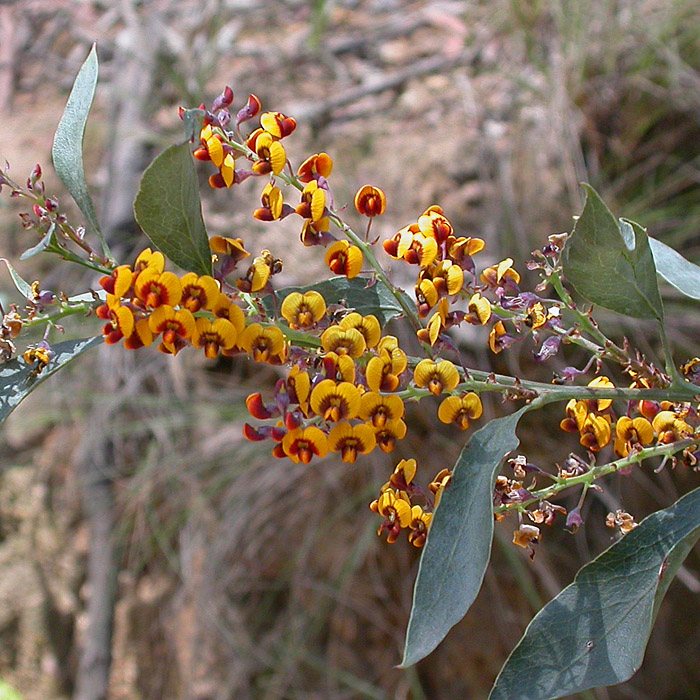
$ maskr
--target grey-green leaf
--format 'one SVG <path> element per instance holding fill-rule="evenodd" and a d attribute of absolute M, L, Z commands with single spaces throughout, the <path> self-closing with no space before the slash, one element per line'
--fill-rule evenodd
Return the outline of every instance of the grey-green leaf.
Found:
<path fill-rule="evenodd" d="M 658 240 L 650 238 L 649 242 L 658 274 L 683 294 L 693 299 L 700 300 L 700 267 L 690 262 L 672 248 Z"/>
<path fill-rule="evenodd" d="M 4 262 L 8 269 L 10 275 L 15 286 L 18 291 L 24 298 L 29 300 L 33 299 L 33 295 L 30 284 L 25 281 L 16 271 L 9 261 L 4 258 L 0 258 L 0 262 Z"/>
<path fill-rule="evenodd" d="M 683 560 L 700 536 L 700 488 L 696 488 L 667 509 L 651 514 L 633 530 L 580 570 L 572 583 L 539 611 L 501 670 L 489 700 L 548 700 L 592 688 L 620 683 L 631 677 L 640 667 L 656 613 L 662 598 Z"/>
<path fill-rule="evenodd" d="M 54 356 L 40 374 L 36 375 L 32 366 L 26 363 L 20 358 L 14 359 L 0 365 L 0 423 L 2 423 L 24 398 L 46 379 L 76 357 L 91 348 L 103 342 L 102 336 L 61 342 L 51 346 Z"/>
<path fill-rule="evenodd" d="M 83 213 L 94 232 L 100 234 L 99 222 L 88 189 L 84 170 L 82 148 L 85 127 L 95 92 L 98 75 L 98 63 L 96 45 L 93 45 L 77 76 L 61 119 L 55 133 L 52 151 L 54 167 L 59 177 Z"/>
<path fill-rule="evenodd" d="M 308 291 L 317 291 L 323 296 L 327 304 L 342 304 L 349 309 L 364 315 L 372 314 L 376 316 L 382 326 L 386 325 L 390 320 L 401 315 L 403 311 L 398 301 L 386 286 L 379 280 L 371 286 L 367 286 L 369 280 L 357 277 L 350 279 L 343 277 L 335 277 L 315 284 L 302 287 L 287 287 L 280 290 L 275 293 L 278 305 L 292 292 L 304 293 Z M 264 302 L 268 314 L 272 313 L 272 303 L 269 297 L 265 297 Z M 415 304 L 405 293 L 401 292 L 409 306 Z"/>
<path fill-rule="evenodd" d="M 562 256 L 562 263 L 565 277 L 581 296 L 593 303 L 625 315 L 642 319 L 663 319 L 663 307 L 659 292 L 655 266 L 648 238 L 644 228 L 633 222 L 616 219 L 595 191 L 589 185 L 584 185 L 587 194 L 584 209 L 566 243 Z"/>
<path fill-rule="evenodd" d="M 134 205 L 135 219 L 155 247 L 162 251 L 170 260 L 183 269 L 201 275 L 212 275 L 211 255 L 208 238 L 202 215 L 198 180 L 189 142 L 169 147 L 152 162 L 144 173 Z"/>
<path fill-rule="evenodd" d="M 40 240 L 37 244 L 26 250 L 20 255 L 20 261 L 26 260 L 36 255 L 49 247 L 54 237 L 55 228 L 55 224 L 52 223 L 45 235 Z"/>
<path fill-rule="evenodd" d="M 478 594 L 490 557 L 493 532 L 493 491 L 496 475 L 504 457 L 520 444 L 515 432 L 518 421 L 528 407 L 524 407 L 509 416 L 491 421 L 475 433 L 462 451 L 455 466 L 451 483 L 444 491 L 439 506 L 435 512 L 421 559 L 416 583 L 403 660 L 400 666 L 405 667 L 415 663 L 432 652 L 456 623 L 464 616 Z"/>

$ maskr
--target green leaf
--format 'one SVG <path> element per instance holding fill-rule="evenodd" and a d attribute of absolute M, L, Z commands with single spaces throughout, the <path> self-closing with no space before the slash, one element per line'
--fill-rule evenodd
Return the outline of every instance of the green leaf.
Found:
<path fill-rule="evenodd" d="M 98 72 L 98 63 L 96 46 L 94 43 L 77 76 L 61 119 L 55 132 L 52 153 L 54 167 L 59 177 L 86 218 L 91 228 L 101 237 L 99 224 L 93 203 L 89 194 L 84 170 L 82 148 L 85 127 L 97 84 Z"/>
<path fill-rule="evenodd" d="M 528 626 L 524 635 L 504 665 L 489 696 L 490 700 L 548 700 L 592 688 L 620 683 L 628 679 L 639 669 L 655 617 L 662 598 L 683 560 L 700 536 L 700 488 L 696 488 L 667 509 L 651 514 L 633 530 L 580 570 L 572 583 L 540 610 Z"/>
<path fill-rule="evenodd" d="M 200 275 L 212 275 L 211 255 L 208 238 L 202 215 L 198 180 L 189 143 L 169 147 L 152 162 L 144 173 L 134 205 L 135 218 L 154 246 L 161 250 L 172 262 L 187 271 L 195 272 Z"/>
<path fill-rule="evenodd" d="M 30 300 L 34 299 L 30 284 L 25 281 L 16 271 L 8 260 L 4 258 L 0 258 L 0 261 L 5 263 L 8 269 L 10 275 L 15 286 L 18 291 L 25 299 Z"/>
<path fill-rule="evenodd" d="M 55 228 L 55 224 L 52 223 L 45 235 L 42 238 L 36 245 L 24 251 L 20 256 L 20 262 L 30 258 L 47 249 L 51 244 L 54 237 Z"/>
<path fill-rule="evenodd" d="M 368 279 L 356 277 L 351 279 L 339 276 L 311 285 L 300 287 L 287 287 L 275 292 L 278 308 L 286 296 L 293 292 L 317 291 L 323 296 L 327 304 L 341 304 L 363 315 L 374 314 L 383 328 L 390 320 L 404 314 L 400 304 L 387 287 L 378 279 L 374 285 L 367 287 Z M 264 297 L 263 303 L 269 316 L 273 313 L 273 304 L 270 297 Z M 409 305 L 414 304 L 405 293 L 401 292 L 405 297 Z"/>
<path fill-rule="evenodd" d="M 191 141 L 199 139 L 199 134 L 202 128 L 204 118 L 207 111 L 199 108 L 185 110 L 182 115 L 183 125 L 186 141 L 192 142 Z"/>
<path fill-rule="evenodd" d="M 61 342 L 51 346 L 54 356 L 40 374 L 36 375 L 31 366 L 24 362 L 23 358 L 17 358 L 0 365 L 0 423 L 2 423 L 24 398 L 46 379 L 73 359 L 87 350 L 103 342 L 102 335 L 97 337 Z"/>
<path fill-rule="evenodd" d="M 409 622 L 402 668 L 413 664 L 431 653 L 456 623 L 464 616 L 478 594 L 490 557 L 493 532 L 493 491 L 496 476 L 504 457 L 519 445 L 515 430 L 519 419 L 527 409 L 527 405 L 509 416 L 491 421 L 474 433 L 457 460 L 450 485 L 444 490 L 439 506 L 435 512 L 421 559 L 414 591 L 413 605 Z"/>
<path fill-rule="evenodd" d="M 660 276 L 684 295 L 700 301 L 700 267 L 690 262 L 672 248 L 658 240 L 649 237 L 649 241 L 657 272 Z"/>
<path fill-rule="evenodd" d="M 562 256 L 562 263 L 565 277 L 580 295 L 589 301 L 627 316 L 643 319 L 663 320 L 663 307 L 659 292 L 654 261 L 646 232 L 639 224 L 622 219 L 618 222 L 596 192 L 589 186 L 584 184 L 587 195 L 583 211 L 566 243 Z"/>

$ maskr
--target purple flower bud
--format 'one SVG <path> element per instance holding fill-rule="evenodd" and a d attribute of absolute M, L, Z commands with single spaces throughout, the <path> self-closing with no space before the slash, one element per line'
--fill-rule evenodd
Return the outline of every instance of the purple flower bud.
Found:
<path fill-rule="evenodd" d="M 216 112 L 218 110 L 228 106 L 232 103 L 234 95 L 232 89 L 227 85 L 224 90 L 214 101 L 212 105 L 212 112 Z"/>
<path fill-rule="evenodd" d="M 230 123 L 231 119 L 231 115 L 228 109 L 220 109 L 216 114 L 217 119 L 221 127 L 224 128 Z"/>
<path fill-rule="evenodd" d="M 568 513 L 565 526 L 571 533 L 575 533 L 578 529 L 584 522 L 580 514 L 579 508 L 577 507 Z"/>
<path fill-rule="evenodd" d="M 555 355 L 559 350 L 561 343 L 561 338 L 558 336 L 550 336 L 542 343 L 538 351 L 533 353 L 533 358 L 536 363 L 542 363 Z"/>

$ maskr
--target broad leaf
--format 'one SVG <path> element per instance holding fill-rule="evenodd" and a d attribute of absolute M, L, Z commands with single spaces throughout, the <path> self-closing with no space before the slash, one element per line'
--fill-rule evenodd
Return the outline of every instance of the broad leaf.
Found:
<path fill-rule="evenodd" d="M 646 231 L 637 224 L 624 220 L 618 222 L 596 192 L 589 185 L 584 185 L 587 195 L 583 211 L 566 243 L 562 256 L 562 263 L 565 277 L 581 296 L 593 303 L 634 318 L 663 320 L 663 307 L 659 293 L 654 262 Z"/>
<path fill-rule="evenodd" d="M 25 299 L 29 300 L 33 299 L 33 295 L 30 284 L 25 281 L 16 271 L 8 260 L 4 258 L 0 258 L 0 262 L 4 262 L 8 269 L 10 275 L 17 290 Z"/>
<path fill-rule="evenodd" d="M 161 250 L 169 259 L 184 270 L 203 275 L 212 273 L 211 255 L 208 238 L 202 215 L 198 180 L 189 143 L 170 146 L 153 161 L 144 173 L 134 205 L 135 219 L 154 246 Z"/>
<path fill-rule="evenodd" d="M 413 605 L 409 622 L 402 668 L 413 664 L 431 653 L 456 623 L 464 616 L 478 594 L 490 557 L 493 532 L 493 492 L 496 475 L 504 457 L 520 444 L 515 432 L 518 421 L 528 407 L 524 407 L 509 416 L 491 421 L 475 433 L 462 451 L 455 466 L 451 483 L 444 491 L 439 506 L 435 512 L 421 559 L 414 591 Z"/>
<path fill-rule="evenodd" d="M 672 248 L 658 240 L 650 238 L 649 242 L 658 274 L 683 294 L 693 299 L 700 300 L 700 267 L 690 262 Z"/>
<path fill-rule="evenodd" d="M 367 279 L 357 278 L 335 277 L 318 283 L 302 287 L 287 287 L 276 292 L 277 305 L 280 305 L 286 296 L 293 292 L 303 293 L 314 290 L 322 294 L 327 304 L 341 304 L 363 315 L 374 314 L 383 327 L 391 320 L 403 314 L 403 310 L 397 300 L 385 285 L 380 280 L 368 288 Z M 272 300 L 267 296 L 263 301 L 268 314 L 272 313 Z M 400 292 L 405 298 L 409 306 L 415 304 L 404 292 Z"/>
<path fill-rule="evenodd" d="M 548 700 L 592 688 L 620 683 L 630 678 L 640 667 L 653 622 L 661 600 L 683 560 L 700 536 L 700 488 L 696 488 L 667 509 L 651 514 L 633 530 L 580 570 L 572 583 L 540 610 L 531 622 L 501 671 L 490 696 L 490 700 Z"/>
<path fill-rule="evenodd" d="M 19 358 L 0 364 L 0 423 L 2 423 L 17 405 L 42 382 L 73 359 L 87 350 L 104 341 L 101 335 L 96 337 L 77 340 L 65 341 L 52 345 L 52 349 L 55 354 L 46 367 L 37 376 L 32 367 Z"/>
<path fill-rule="evenodd" d="M 98 63 L 96 45 L 93 46 L 77 76 L 61 119 L 55 133 L 52 151 L 54 167 L 59 177 L 85 216 L 91 228 L 99 235 L 100 229 L 93 203 L 89 194 L 83 164 L 82 146 L 85 127 L 95 92 L 98 75 Z"/>

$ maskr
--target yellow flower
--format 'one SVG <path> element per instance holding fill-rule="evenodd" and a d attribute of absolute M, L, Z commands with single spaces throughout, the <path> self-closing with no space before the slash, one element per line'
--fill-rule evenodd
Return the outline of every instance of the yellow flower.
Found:
<path fill-rule="evenodd" d="M 283 300 L 280 310 L 281 314 L 289 324 L 291 329 L 296 329 L 307 330 L 312 328 L 325 316 L 326 310 L 326 304 L 324 298 L 319 292 L 314 291 L 310 291 L 303 294 L 296 292 L 291 293 Z"/>
<path fill-rule="evenodd" d="M 602 375 L 595 378 L 590 382 L 588 384 L 589 387 L 598 388 L 615 388 L 615 386 L 608 377 Z M 597 411 L 600 412 L 605 411 L 612 403 L 612 399 L 599 399 L 597 402 Z"/>
<path fill-rule="evenodd" d="M 301 462 L 308 465 L 314 455 L 320 458 L 325 457 L 328 452 L 328 441 L 325 433 L 315 426 L 311 426 L 304 428 L 297 428 L 287 433 L 282 440 L 282 448 L 285 454 L 295 463 Z"/>
<path fill-rule="evenodd" d="M 582 426 L 580 438 L 580 443 L 591 451 L 596 452 L 603 448 L 610 442 L 612 435 L 610 415 L 597 415 L 593 413 L 589 413 Z"/>
<path fill-rule="evenodd" d="M 379 188 L 369 185 L 365 185 L 359 189 L 355 195 L 354 202 L 355 207 L 358 213 L 371 218 L 383 214 L 386 207 L 386 197 L 384 192 Z"/>
<path fill-rule="evenodd" d="M 192 345 L 198 348 L 204 348 L 206 357 L 212 359 L 217 357 L 220 349 L 228 350 L 234 347 L 237 336 L 237 331 L 233 324 L 228 320 L 223 318 L 219 318 L 212 320 L 205 318 L 198 318 L 195 322 L 195 327 L 191 338 Z"/>
<path fill-rule="evenodd" d="M 160 274 L 155 268 L 147 267 L 137 277 L 134 283 L 134 290 L 137 298 L 148 308 L 156 309 L 162 305 L 174 307 L 180 303 L 182 292 L 182 286 L 179 278 L 174 273 L 167 271 Z"/>
<path fill-rule="evenodd" d="M 353 426 L 346 422 L 342 422 L 334 426 L 328 437 L 329 449 L 333 452 L 341 452 L 343 462 L 354 463 L 358 454 L 368 454 L 376 447 L 376 438 L 373 429 L 368 425 L 364 424 L 360 424 Z"/>
<path fill-rule="evenodd" d="M 352 328 L 356 329 L 363 335 L 367 348 L 374 348 L 380 340 L 381 334 L 381 328 L 378 319 L 373 315 L 363 316 L 357 312 L 353 312 L 344 316 L 338 325 L 344 330 Z"/>
<path fill-rule="evenodd" d="M 194 313 L 201 310 L 211 310 L 218 299 L 220 293 L 220 284 L 212 277 L 207 275 L 199 277 L 194 273 L 187 273 L 181 278 L 182 294 L 180 305 Z"/>
<path fill-rule="evenodd" d="M 444 243 L 453 232 L 453 227 L 446 217 L 440 212 L 433 210 L 428 210 L 422 216 L 418 218 L 417 224 L 422 234 L 428 237 L 434 238 L 438 244 Z"/>
<path fill-rule="evenodd" d="M 195 320 L 191 312 L 186 309 L 175 310 L 171 305 L 161 305 L 153 311 L 148 320 L 149 328 L 154 335 L 161 334 L 162 340 L 159 350 L 175 355 L 184 345 L 184 341 L 190 338 L 195 328 Z"/>
<path fill-rule="evenodd" d="M 637 417 L 633 419 L 627 416 L 623 416 L 618 419 L 615 427 L 616 433 L 616 439 L 614 445 L 615 452 L 622 457 L 626 457 L 630 452 L 633 446 L 638 445 L 647 445 L 652 443 L 654 438 L 654 430 L 651 423 L 645 417 Z"/>
<path fill-rule="evenodd" d="M 251 354 L 255 362 L 271 362 L 285 351 L 285 341 L 282 331 L 278 328 L 274 326 L 264 327 L 260 324 L 255 323 L 250 325 L 245 328 L 238 338 L 238 344 L 246 353 Z"/>
<path fill-rule="evenodd" d="M 427 537 L 427 533 L 431 523 L 432 517 L 432 513 L 426 513 L 420 505 L 414 505 L 411 509 L 411 519 L 408 526 L 410 531 L 408 535 L 408 541 L 415 546 L 419 548 L 424 546 Z"/>
<path fill-rule="evenodd" d="M 336 422 L 353 419 L 358 415 L 361 402 L 361 394 L 355 385 L 348 382 L 343 382 L 336 384 L 332 379 L 325 379 L 315 386 L 310 396 L 310 407 L 314 414 L 321 416 L 327 422 Z"/>
<path fill-rule="evenodd" d="M 407 431 L 407 427 L 405 423 L 402 419 L 392 419 L 387 421 L 382 425 L 375 428 L 375 435 L 378 445 L 383 452 L 388 453 L 394 450 L 396 441 L 405 438 Z"/>
<path fill-rule="evenodd" d="M 404 404 L 400 397 L 393 395 L 382 395 L 373 391 L 362 394 L 359 412 L 359 418 L 364 421 L 371 421 L 376 428 L 381 428 L 389 421 L 400 419 L 403 417 L 405 410 Z"/>
<path fill-rule="evenodd" d="M 364 337 L 360 331 L 355 328 L 350 328 L 344 329 L 337 325 L 333 325 L 326 329 L 321 336 L 321 341 L 323 349 L 327 352 L 334 352 L 338 354 L 346 354 L 353 358 L 357 358 L 364 354 L 366 347 L 366 342 Z"/>
<path fill-rule="evenodd" d="M 443 400 L 438 410 L 438 417 L 441 422 L 448 424 L 453 422 L 457 424 L 461 430 L 466 430 L 469 426 L 470 419 L 477 419 L 481 416 L 483 411 L 482 404 L 478 395 L 473 392 L 469 392 L 462 396 L 449 396 Z"/>
<path fill-rule="evenodd" d="M 414 370 L 414 381 L 417 387 L 421 388 L 428 387 L 431 393 L 438 395 L 444 391 L 449 392 L 453 390 L 459 383 L 459 374 L 453 363 L 447 360 L 443 360 L 436 362 L 430 359 L 424 359 L 417 364 Z"/>
<path fill-rule="evenodd" d="M 336 274 L 345 276 L 349 279 L 356 277 L 362 269 L 364 260 L 362 252 L 357 246 L 352 245 L 347 241 L 341 240 L 330 246 L 326 253 L 325 260 L 330 270 Z"/>

